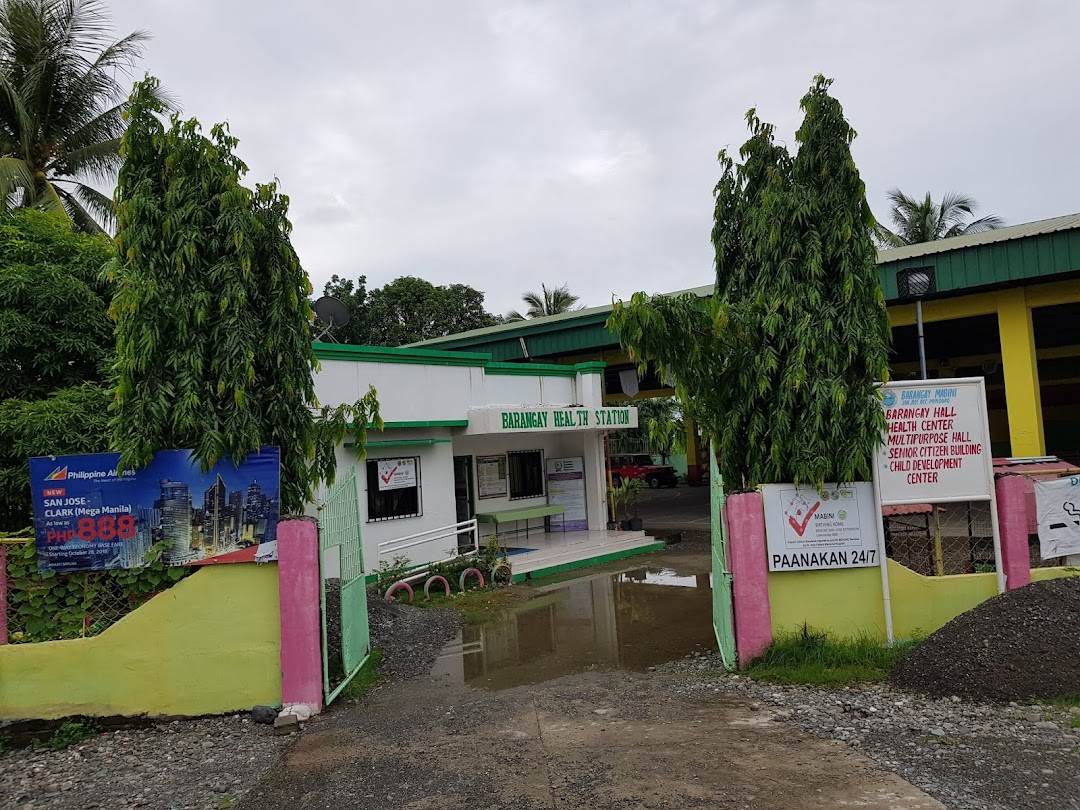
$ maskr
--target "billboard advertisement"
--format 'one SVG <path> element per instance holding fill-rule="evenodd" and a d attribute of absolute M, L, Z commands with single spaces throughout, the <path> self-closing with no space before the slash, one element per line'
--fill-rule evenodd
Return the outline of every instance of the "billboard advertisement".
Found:
<path fill-rule="evenodd" d="M 112 453 L 32 458 L 30 464 L 38 569 L 65 572 L 142 567 L 147 553 L 156 543 L 167 543 L 163 558 L 168 565 L 184 565 L 217 558 L 250 549 L 252 558 L 260 543 L 275 541 L 279 514 L 280 454 L 278 447 L 267 447 L 249 455 L 238 467 L 225 459 L 204 473 L 188 450 L 160 450 L 146 467 L 117 473 L 119 454 Z"/>

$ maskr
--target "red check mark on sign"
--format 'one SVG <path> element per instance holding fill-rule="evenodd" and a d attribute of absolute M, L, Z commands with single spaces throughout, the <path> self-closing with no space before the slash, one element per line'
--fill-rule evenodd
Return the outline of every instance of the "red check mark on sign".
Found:
<path fill-rule="evenodd" d="M 389 482 L 392 479 L 398 468 L 399 467 L 394 466 L 386 475 L 379 475 L 384 484 Z"/>
<path fill-rule="evenodd" d="M 803 536 L 810 521 L 820 506 L 820 500 L 810 508 L 801 522 L 790 516 L 788 518 L 790 524 L 799 537 Z"/>

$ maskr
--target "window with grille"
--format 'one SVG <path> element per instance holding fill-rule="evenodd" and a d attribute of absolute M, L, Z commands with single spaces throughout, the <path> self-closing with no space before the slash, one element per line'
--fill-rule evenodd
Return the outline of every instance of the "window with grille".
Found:
<path fill-rule="evenodd" d="M 372 522 L 419 516 L 423 515 L 422 506 L 420 464 L 419 457 L 390 459 L 369 459 L 366 464 L 367 480 L 367 521 Z"/>
<path fill-rule="evenodd" d="M 508 463 L 510 500 L 538 497 L 545 495 L 544 480 L 544 462 L 542 450 L 508 451 Z"/>

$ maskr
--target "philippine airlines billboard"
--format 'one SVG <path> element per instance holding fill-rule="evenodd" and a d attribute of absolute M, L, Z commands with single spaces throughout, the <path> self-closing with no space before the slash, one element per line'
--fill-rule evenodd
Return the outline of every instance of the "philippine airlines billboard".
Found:
<path fill-rule="evenodd" d="M 160 542 L 168 543 L 163 558 L 169 565 L 184 565 L 251 548 L 275 540 L 279 514 L 280 456 L 278 447 L 268 447 L 250 455 L 237 467 L 225 460 L 204 473 L 188 450 L 159 451 L 146 467 L 117 474 L 118 453 L 31 458 L 30 463 L 38 569 L 62 572 L 141 567 L 150 548 Z"/>

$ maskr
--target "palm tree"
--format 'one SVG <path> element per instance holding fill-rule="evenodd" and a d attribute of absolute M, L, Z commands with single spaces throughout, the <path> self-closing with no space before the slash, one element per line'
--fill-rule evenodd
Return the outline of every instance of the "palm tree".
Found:
<path fill-rule="evenodd" d="M 875 227 L 875 235 L 882 249 L 917 244 L 961 235 L 978 233 L 996 229 L 1004 226 L 1004 220 L 996 215 L 989 215 L 973 220 L 978 205 L 973 198 L 954 192 L 947 192 L 940 203 L 933 203 L 929 191 L 922 200 L 907 196 L 896 187 L 886 192 L 891 205 L 890 214 L 895 230 L 891 230 L 879 223 Z"/>
<path fill-rule="evenodd" d="M 526 292 L 522 297 L 523 302 L 529 306 L 524 316 L 515 310 L 508 313 L 506 317 L 506 322 L 520 321 L 533 318 L 554 315 L 584 309 L 584 306 L 573 306 L 578 302 L 579 297 L 571 293 L 566 284 L 559 287 L 547 288 L 546 284 L 542 284 L 540 294 L 533 292 Z"/>
<path fill-rule="evenodd" d="M 127 74 L 141 54 L 148 35 L 138 30 L 114 42 L 104 9 L 99 0 L 0 0 L 0 211 L 20 206 L 64 211 L 79 231 L 100 232 L 113 220 L 113 200 L 84 181 L 112 182 L 121 161 L 119 151 L 120 139 L 127 126 L 122 117 L 128 105 L 126 88 L 118 79 Z"/>

